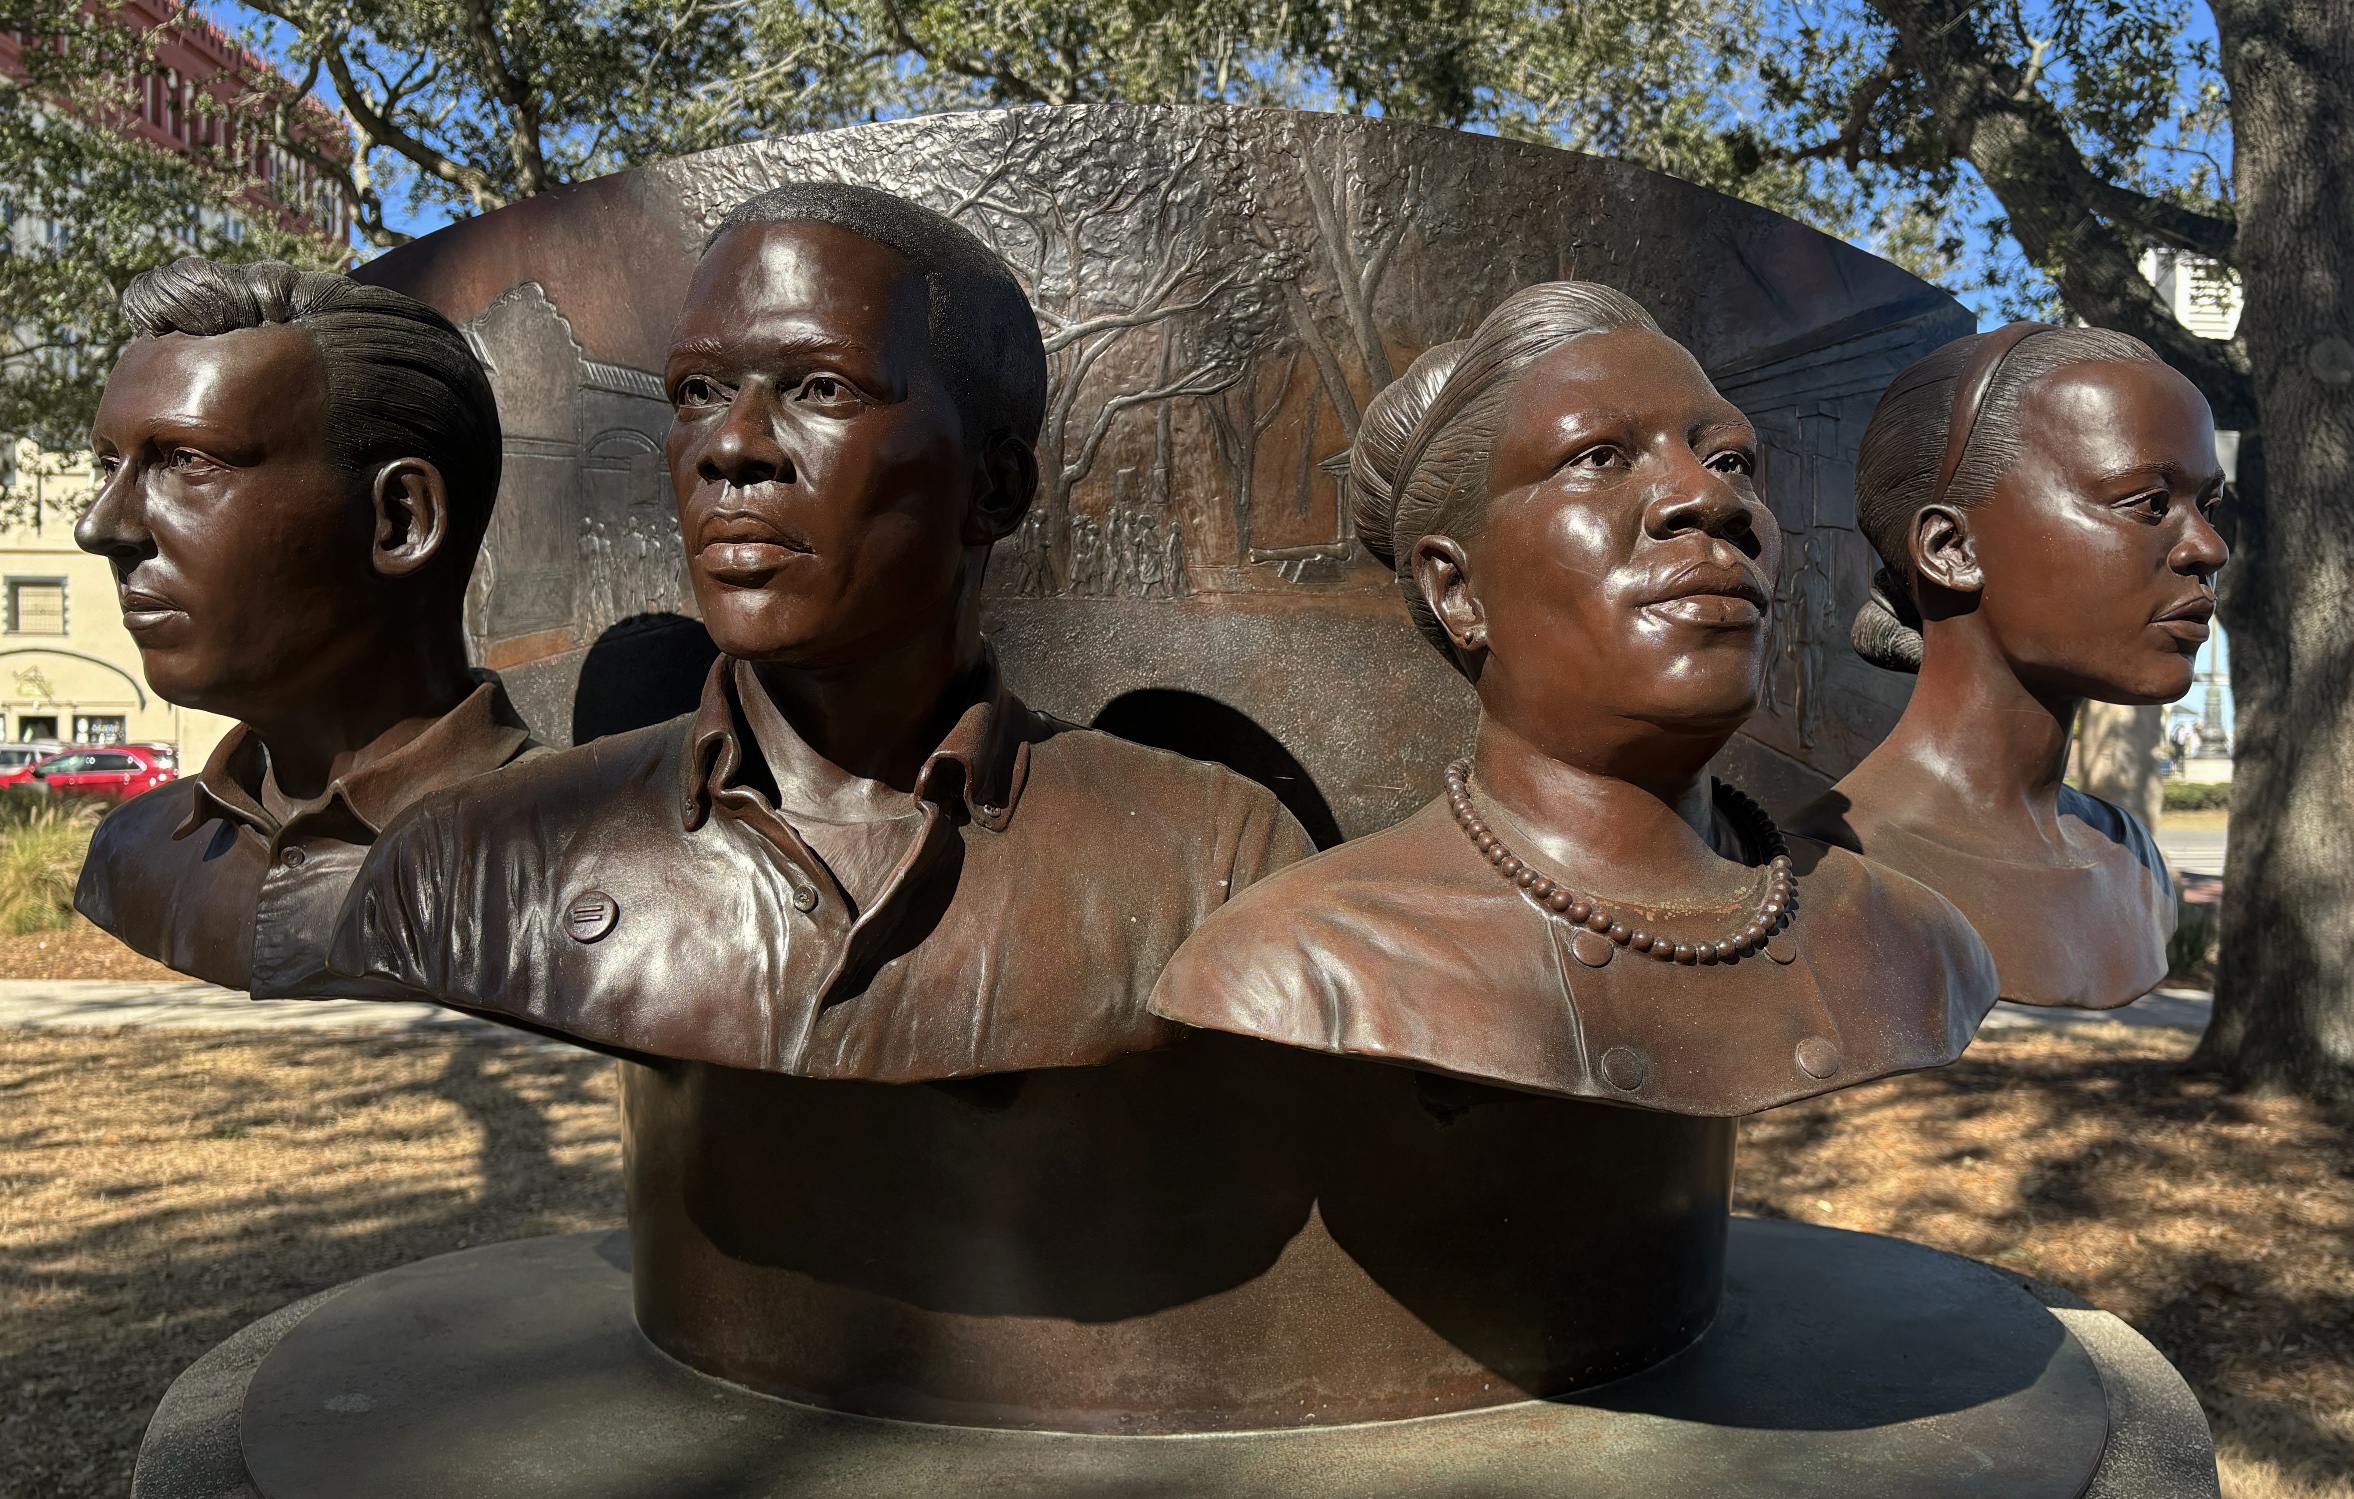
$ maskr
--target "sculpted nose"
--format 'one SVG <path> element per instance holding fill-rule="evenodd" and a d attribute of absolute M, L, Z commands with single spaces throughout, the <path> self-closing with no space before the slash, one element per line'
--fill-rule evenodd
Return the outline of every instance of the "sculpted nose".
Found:
<path fill-rule="evenodd" d="M 697 475 L 704 480 L 740 488 L 775 482 L 792 483 L 796 470 L 767 415 L 766 405 L 749 386 L 737 394 L 697 458 Z"/>
<path fill-rule="evenodd" d="M 94 501 L 74 527 L 75 542 L 82 550 L 128 565 L 153 554 L 153 541 L 147 523 L 144 495 L 135 464 L 126 461 L 104 480 Z"/>
<path fill-rule="evenodd" d="M 1725 541 L 1755 559 L 1762 549 L 1751 501 L 1722 475 L 1704 466 L 1695 455 L 1686 454 L 1654 485 L 1642 515 L 1647 536 L 1661 541 L 1694 530 Z"/>
<path fill-rule="evenodd" d="M 2210 581 L 2228 560 L 2229 547 L 2208 517 L 2197 506 L 2185 506 L 2189 519 L 2184 534 L 2169 554 L 2169 564 L 2174 571 Z"/>

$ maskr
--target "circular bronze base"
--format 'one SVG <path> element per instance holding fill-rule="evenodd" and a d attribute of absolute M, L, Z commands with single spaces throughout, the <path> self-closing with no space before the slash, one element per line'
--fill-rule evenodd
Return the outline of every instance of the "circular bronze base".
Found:
<path fill-rule="evenodd" d="M 2179 1377 L 2116 1320 L 2088 1310 L 2053 1310 L 1991 1268 L 1898 1240 L 1789 1223 L 1735 1220 L 1723 1310 L 1715 1327 L 1687 1352 L 1641 1375 L 1574 1397 L 1447 1416 L 1282 1432 L 1126 1437 L 926 1425 L 843 1415 L 766 1397 L 695 1373 L 656 1351 L 633 1326 L 624 1234 L 527 1240 L 445 1255 L 362 1280 L 238 1335 L 184 1375 L 157 1412 L 133 1487 L 136 1499 L 447 1499 L 652 1499 L 818 1499 L 1016 1493 L 1028 1496 L 1611 1495 L 1864 1496 L 2174 1497 L 2216 1493 L 2205 1423 Z"/>

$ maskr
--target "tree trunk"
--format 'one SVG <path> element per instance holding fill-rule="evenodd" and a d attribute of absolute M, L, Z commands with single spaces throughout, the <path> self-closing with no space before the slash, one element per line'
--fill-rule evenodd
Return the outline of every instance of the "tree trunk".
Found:
<path fill-rule="evenodd" d="M 2241 494 L 2232 515 L 2234 554 L 2222 582 L 2236 706 L 2234 789 L 2215 1016 L 2197 1057 L 2252 1089 L 2354 1099 L 2354 92 L 2354 7 L 2341 0 L 2213 0 L 2231 109 L 2245 341 L 2262 432 L 2241 451 Z"/>
<path fill-rule="evenodd" d="M 2163 763 L 2166 711 L 2162 706 L 2136 706 L 2086 701 L 2078 723 L 2079 783 L 2088 793 L 2129 811 L 2147 827 L 2155 831 L 2163 805 Z"/>

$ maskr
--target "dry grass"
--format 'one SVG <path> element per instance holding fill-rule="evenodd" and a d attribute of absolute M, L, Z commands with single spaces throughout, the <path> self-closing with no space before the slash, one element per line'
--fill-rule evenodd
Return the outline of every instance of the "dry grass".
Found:
<path fill-rule="evenodd" d="M 35 1499 L 121 1499 L 146 1419 L 172 1377 L 217 1340 L 275 1307 L 342 1280 L 474 1243 L 617 1224 L 621 1216 L 611 1063 L 582 1054 L 490 1040 L 228 1033 L 43 1031 L 0 1027 L 0 1494 Z"/>
<path fill-rule="evenodd" d="M 1993 1035 L 1952 1068 L 1857 1089 L 1767 1114 L 1744 1127 L 1740 1208 L 1896 1234 L 2018 1269 L 2081 1294 L 2142 1330 L 2185 1373 L 2211 1413 L 2231 1499 L 2354 1499 L 2354 1119 L 2295 1101 L 2239 1099 L 2177 1065 L 2192 1043 L 2187 1033 L 2106 1027 L 2092 1032 Z"/>
<path fill-rule="evenodd" d="M 0 1495 L 120 1499 L 146 1416 L 173 1375 L 242 1323 L 321 1286 L 468 1243 L 611 1224 L 621 1217 L 609 1065 L 574 1054 L 473 1039 L 0 1030 Z M 2022 1269 L 2118 1312 L 2158 1343 L 2198 1387 L 2217 1426 L 2230 1499 L 2354 1499 L 2354 1132 L 2347 1117 L 2288 1102 L 2241 1101 L 2177 1069 L 2186 1035 L 2107 1028 L 2095 1034 L 1997 1036 L 1946 1071 L 1872 1085 L 1763 1116 L 1744 1129 L 1741 1209 L 1901 1234 Z"/>
<path fill-rule="evenodd" d="M 74 920 L 73 897 L 85 856 L 103 809 L 89 802 L 45 801 L 35 806 L 12 800 L 0 805 L 0 931 L 20 934 L 60 929 Z"/>

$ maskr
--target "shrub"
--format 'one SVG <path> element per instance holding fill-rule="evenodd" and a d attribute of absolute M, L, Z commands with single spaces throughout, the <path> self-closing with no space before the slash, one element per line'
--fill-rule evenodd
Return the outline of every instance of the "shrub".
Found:
<path fill-rule="evenodd" d="M 2167 812 L 2229 810 L 2232 787 L 2230 783 L 2193 783 L 2167 780 L 2163 785 L 2163 807 Z"/>
<path fill-rule="evenodd" d="M 0 932 L 12 935 L 62 928 L 73 919 L 73 894 L 101 808 L 89 803 L 43 801 L 36 806 L 13 797 L 0 804 Z"/>
<path fill-rule="evenodd" d="M 2169 978 L 2210 986 L 2213 982 L 2212 967 L 2219 938 L 2220 912 L 2216 905 L 2185 899 L 2177 888 L 2178 925 L 2168 944 Z"/>

